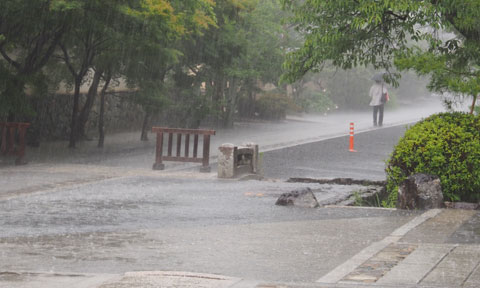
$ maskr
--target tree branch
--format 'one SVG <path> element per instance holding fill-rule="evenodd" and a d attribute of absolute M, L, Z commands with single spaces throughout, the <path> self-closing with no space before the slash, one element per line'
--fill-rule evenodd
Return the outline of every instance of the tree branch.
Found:
<path fill-rule="evenodd" d="M 33 71 L 36 71 L 40 69 L 46 65 L 48 61 L 55 51 L 56 48 L 64 34 L 66 30 L 66 28 L 64 24 L 63 26 L 58 29 L 53 38 L 46 51 L 41 58 L 32 68 Z"/>
<path fill-rule="evenodd" d="M 384 14 L 387 14 L 393 16 L 398 19 L 403 20 L 401 21 L 406 21 L 408 18 L 408 14 L 404 15 L 399 15 L 393 12 L 393 11 L 388 10 L 384 12 L 386 13 Z"/>
<path fill-rule="evenodd" d="M 21 65 L 10 57 L 3 48 L 5 42 L 4 42 L 0 44 L 0 53 L 3 57 L 10 65 L 14 66 L 17 70 L 21 70 Z"/>
<path fill-rule="evenodd" d="M 63 43 L 59 43 L 59 45 L 61 49 L 63 52 L 64 56 L 63 60 L 64 60 L 67 66 L 67 67 L 72 74 L 75 78 L 78 76 L 75 70 L 75 69 L 72 64 L 66 48 Z"/>

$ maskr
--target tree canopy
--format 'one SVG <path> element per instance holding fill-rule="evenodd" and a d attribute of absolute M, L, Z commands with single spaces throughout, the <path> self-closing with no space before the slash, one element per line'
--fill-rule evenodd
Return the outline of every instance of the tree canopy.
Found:
<path fill-rule="evenodd" d="M 240 99 L 248 98 L 250 102 L 254 102 L 261 83 L 276 83 L 281 72 L 281 67 L 288 44 L 285 29 L 281 22 L 284 15 L 278 0 L 46 0 L 0 0 L 0 120 L 5 121 L 35 121 L 38 108 L 32 99 L 41 100 L 56 92 L 61 84 L 70 90 L 65 98 L 71 97 L 70 125 L 61 130 L 69 134 L 70 147 L 74 147 L 77 139 L 84 137 L 85 127 L 99 90 L 101 91 L 101 111 L 98 122 L 100 126 L 104 125 L 105 99 L 108 86 L 121 82 L 133 89 L 128 100 L 142 107 L 145 114 L 145 131 L 150 117 L 169 111 L 180 112 L 181 125 L 198 126 L 202 118 L 216 119 L 217 125 L 231 126 L 238 111 L 237 107 Z M 249 115 L 254 115 L 255 105 L 249 105 Z M 98 129 L 103 136 L 103 127 Z"/>
<path fill-rule="evenodd" d="M 285 65 L 287 71 L 282 79 L 289 81 L 294 81 L 309 71 L 319 71 L 326 62 L 345 69 L 360 66 L 371 66 L 376 69 L 388 71 L 386 80 L 396 85 L 399 74 L 395 67 L 402 69 L 414 69 L 420 74 L 427 74 L 431 76 L 429 88 L 435 91 L 452 92 L 472 96 L 474 100 L 473 106 L 480 89 L 479 72 L 477 68 L 480 60 L 480 2 L 473 0 L 433 0 L 427 1 L 405 0 L 398 1 L 388 0 L 350 0 L 328 1 L 308 0 L 302 1 L 282 0 L 283 7 L 294 14 L 289 20 L 305 38 L 304 46 L 288 54 Z M 445 32 L 451 32 L 451 37 L 446 39 Z"/>

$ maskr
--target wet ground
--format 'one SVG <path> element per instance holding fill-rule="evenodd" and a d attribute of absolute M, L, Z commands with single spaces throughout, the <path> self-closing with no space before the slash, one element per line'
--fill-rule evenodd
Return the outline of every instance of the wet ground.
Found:
<path fill-rule="evenodd" d="M 120 230 L 151 229 L 174 227 L 186 227 L 243 224 L 263 222 L 273 222 L 321 219 L 344 217 L 353 217 L 353 211 L 348 210 L 331 214 L 323 209 L 291 209 L 273 205 L 281 194 L 302 187 L 311 187 L 320 201 L 336 196 L 349 195 L 356 187 L 338 187 L 334 185 L 323 185 L 291 183 L 282 183 L 267 181 L 221 181 L 214 179 L 197 180 L 185 179 L 170 179 L 150 177 L 122 177 L 88 183 L 74 187 L 67 187 L 53 191 L 49 190 L 0 202 L 0 233 L 2 237 L 35 236 L 46 234 L 105 232 Z M 374 212 L 366 210 L 362 213 L 367 217 Z M 384 212 L 379 213 L 396 215 L 401 212 Z"/>
<path fill-rule="evenodd" d="M 194 179 L 176 174 L 166 177 L 138 175 L 143 173 L 116 169 L 66 165 L 53 167 L 48 166 L 10 169 L 8 183 L 15 179 L 18 184 L 30 168 L 36 180 L 34 187 L 43 187 L 37 191 L 18 195 L 12 192 L 8 199 L 0 202 L 0 258 L 0 271 L 44 271 L 76 273 L 117 274 L 135 270 L 154 270 L 191 271 L 273 281 L 313 281 L 370 243 L 380 239 L 413 217 L 416 213 L 395 210 L 328 208 L 320 209 L 302 209 L 273 205 L 280 194 L 302 187 L 312 187 L 320 202 L 350 192 L 347 188 L 330 185 L 292 183 L 276 180 L 256 181 L 219 180 L 210 174 Z M 58 180 L 59 185 L 42 186 L 42 179 Z M 342 249 L 324 249 L 343 238 Z M 375 238 L 362 232 L 373 228 L 376 232 Z M 98 173 L 107 179 L 91 180 Z M 80 183 L 81 174 L 86 178 L 86 183 Z"/>
<path fill-rule="evenodd" d="M 478 287 L 480 280 L 479 216 L 477 211 L 450 210 L 414 211 L 398 211 L 393 209 L 355 208 L 329 206 L 315 209 L 274 206 L 279 194 L 303 187 L 311 187 L 320 202 L 343 197 L 359 187 L 308 183 L 286 183 L 286 179 L 292 177 L 311 177 L 315 178 L 348 177 L 382 180 L 384 163 L 394 144 L 404 131 L 404 126 L 373 129 L 366 120 L 359 121 L 359 131 L 355 139 L 357 153 L 348 152 L 347 132 L 335 133 L 345 123 L 333 124 L 347 119 L 331 117 L 298 121 L 298 119 L 281 124 L 253 123 L 238 127 L 236 132 L 219 133 L 214 146 L 221 142 L 240 142 L 240 136 L 263 145 L 265 181 L 219 180 L 214 173 L 198 173 L 196 167 L 168 163 L 166 171 L 154 171 L 150 169 L 153 158 L 152 143 L 143 143 L 135 148 L 134 142 L 125 141 L 122 147 L 110 146 L 106 152 L 99 152 L 86 144 L 69 155 L 59 148 L 55 157 L 45 158 L 45 150 L 56 151 L 54 147 L 42 147 L 30 154 L 31 163 L 25 166 L 0 168 L 0 287 L 265 287 L 298 287 L 302 285 L 323 287 L 367 285 L 373 281 L 392 287 L 420 284 L 453 287 Z M 148 274 L 132 271 L 186 271 L 179 274 L 159 272 Z M 329 123 L 325 129 L 319 123 Z"/>
<path fill-rule="evenodd" d="M 402 125 L 383 130 L 374 130 L 367 133 L 358 133 L 354 138 L 355 150 L 358 152 L 349 152 L 349 136 L 338 137 L 323 141 L 295 146 L 268 152 L 264 154 L 265 176 L 272 178 L 286 179 L 295 177 L 312 178 L 345 178 L 379 180 L 385 180 L 385 162 L 389 157 L 393 147 L 406 130 L 405 126 Z"/>

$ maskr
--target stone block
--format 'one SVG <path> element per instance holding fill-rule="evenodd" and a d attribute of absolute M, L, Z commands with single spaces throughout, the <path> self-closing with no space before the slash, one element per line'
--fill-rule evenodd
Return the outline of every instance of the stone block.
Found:
<path fill-rule="evenodd" d="M 219 147 L 218 164 L 218 178 L 233 178 L 242 175 L 250 174 L 254 174 L 258 173 L 258 145 L 251 143 L 247 143 L 242 146 L 236 146 L 230 143 L 225 143 L 227 144 L 223 144 Z"/>
<path fill-rule="evenodd" d="M 444 207 L 444 202 L 440 179 L 436 176 L 420 173 L 409 176 L 406 180 L 401 183 L 398 191 L 397 208 L 402 209 L 421 209 L 419 210 L 442 208 Z"/>
<path fill-rule="evenodd" d="M 233 178 L 235 175 L 234 165 L 235 161 L 234 156 L 234 150 L 235 146 L 233 144 L 229 143 L 224 143 L 226 144 L 222 144 L 219 148 L 218 161 L 218 178 Z"/>
<path fill-rule="evenodd" d="M 309 208 L 315 208 L 319 206 L 318 202 L 316 198 L 311 189 L 307 187 L 299 190 L 295 190 L 287 193 L 283 193 L 277 200 L 275 204 L 282 206 L 295 206 Z"/>

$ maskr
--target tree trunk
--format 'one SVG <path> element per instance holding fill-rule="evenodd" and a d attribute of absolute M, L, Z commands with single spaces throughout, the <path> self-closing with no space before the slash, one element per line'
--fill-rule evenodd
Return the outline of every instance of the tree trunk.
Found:
<path fill-rule="evenodd" d="M 151 114 L 148 110 L 145 114 L 143 124 L 142 126 L 141 139 L 139 140 L 144 141 L 148 141 L 148 126 L 150 118 L 150 114 Z"/>
<path fill-rule="evenodd" d="M 472 106 L 471 104 L 470 114 L 473 114 L 474 112 L 475 107 L 477 98 L 479 96 L 475 95 L 473 97 Z"/>
<path fill-rule="evenodd" d="M 99 87 L 101 76 L 102 78 L 103 71 L 96 70 L 91 85 L 89 89 L 85 103 L 80 112 L 79 116 L 77 133 L 79 138 L 86 139 L 86 126 L 89 116 L 97 95 L 98 85 Z"/>
<path fill-rule="evenodd" d="M 108 74 L 105 80 L 105 83 L 102 89 L 100 99 L 100 109 L 98 126 L 99 132 L 99 138 L 97 146 L 99 148 L 103 148 L 104 146 L 104 141 L 105 135 L 104 124 L 105 104 L 106 91 L 108 87 L 111 80 L 111 76 L 112 75 Z"/>
<path fill-rule="evenodd" d="M 224 86 L 225 86 L 223 74 L 219 73 L 215 78 L 216 78 L 214 82 L 214 91 L 213 102 L 215 106 L 217 106 L 218 112 L 217 110 L 216 119 L 216 125 L 220 127 L 221 119 L 224 119 L 225 107 L 223 102 L 224 98 Z"/>
<path fill-rule="evenodd" d="M 78 112 L 79 104 L 80 91 L 81 81 L 83 77 L 75 77 L 75 80 L 74 99 L 72 112 L 71 127 L 69 143 L 68 147 L 71 148 L 75 148 L 76 145 L 77 135 Z"/>
<path fill-rule="evenodd" d="M 3 91 L 4 99 L 4 104 L 7 108 L 4 115 L 0 116 L 5 117 L 7 122 L 14 122 L 18 120 L 18 118 L 24 116 L 23 110 L 22 105 L 26 104 L 24 91 L 25 87 L 25 82 L 21 78 L 20 73 L 7 80 L 5 90 Z"/>
<path fill-rule="evenodd" d="M 256 105 L 255 100 L 254 86 L 252 83 L 248 83 L 247 91 L 248 97 L 248 110 L 247 114 L 249 118 L 254 118 L 255 114 Z"/>
<path fill-rule="evenodd" d="M 224 128 L 233 128 L 234 118 L 236 106 L 237 99 L 236 86 L 236 81 L 235 77 L 231 77 L 229 82 L 228 93 L 228 97 L 226 100 L 226 109 L 224 114 L 223 125 Z"/>

